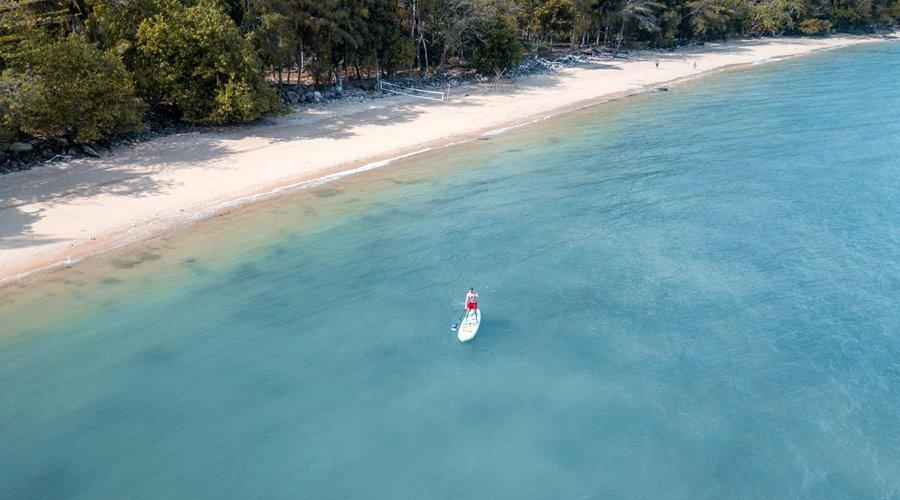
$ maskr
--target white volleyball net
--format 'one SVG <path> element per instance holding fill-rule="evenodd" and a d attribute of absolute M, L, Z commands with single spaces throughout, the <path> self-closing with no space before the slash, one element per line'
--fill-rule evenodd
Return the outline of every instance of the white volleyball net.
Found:
<path fill-rule="evenodd" d="M 385 92 L 428 100 L 435 101 L 446 101 L 448 92 L 420 89 L 393 84 L 382 80 L 379 83 L 379 89 Z"/>

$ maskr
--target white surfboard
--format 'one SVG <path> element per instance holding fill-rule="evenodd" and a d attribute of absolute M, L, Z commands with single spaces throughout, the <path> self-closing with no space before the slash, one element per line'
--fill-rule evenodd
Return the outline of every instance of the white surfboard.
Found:
<path fill-rule="evenodd" d="M 459 341 L 464 342 L 468 341 L 475 337 L 481 322 L 481 313 L 479 308 L 473 311 L 469 311 L 461 322 L 458 329 L 458 337 Z"/>

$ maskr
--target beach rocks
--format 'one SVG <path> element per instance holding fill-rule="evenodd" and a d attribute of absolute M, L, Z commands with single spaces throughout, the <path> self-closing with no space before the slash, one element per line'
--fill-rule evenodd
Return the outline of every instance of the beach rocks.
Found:
<path fill-rule="evenodd" d="M 301 97 L 299 93 L 290 90 L 284 91 L 284 96 L 285 102 L 292 105 L 300 103 Z"/>
<path fill-rule="evenodd" d="M 26 169 L 22 163 L 18 161 L 8 160 L 0 169 L 3 173 L 8 173 L 15 172 L 20 170 L 24 170 Z"/>
<path fill-rule="evenodd" d="M 322 93 L 318 91 L 314 91 L 312 94 L 312 98 L 314 102 L 318 103 L 322 101 L 323 97 Z"/>
<path fill-rule="evenodd" d="M 192 130 L 191 126 L 174 123 L 164 115 L 158 115 L 151 112 L 145 130 L 134 134 L 112 136 L 84 144 L 78 144 L 71 139 L 72 129 L 67 132 L 71 135 L 45 138 L 32 138 L 25 136 L 20 136 L 11 144 L 0 145 L 0 174 L 29 170 L 43 164 L 62 162 L 89 156 L 99 158 L 104 151 L 109 151 L 164 135 L 186 130 Z"/>
<path fill-rule="evenodd" d="M 514 77 L 557 72 L 565 68 L 572 67 L 584 66 L 597 63 L 599 59 L 612 58 L 612 54 L 594 48 L 578 51 L 577 53 L 555 54 L 540 55 L 527 58 L 522 61 L 518 67 L 511 70 L 506 74 Z"/>
<path fill-rule="evenodd" d="M 13 152 L 18 154 L 30 152 L 34 149 L 32 145 L 28 143 L 20 142 L 14 142 L 10 144 L 8 149 Z"/>

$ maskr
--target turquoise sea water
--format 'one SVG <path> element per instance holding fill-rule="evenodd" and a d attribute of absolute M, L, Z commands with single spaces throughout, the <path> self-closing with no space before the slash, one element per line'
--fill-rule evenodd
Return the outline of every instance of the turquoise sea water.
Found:
<path fill-rule="evenodd" d="M 409 498 L 738 497 L 886 498 L 900 496 L 900 84 L 900 42 L 857 47 L 713 76 L 660 93 L 637 96 L 344 180 L 74 268 L 20 289 L 3 290 L 0 327 L 0 498 L 209 497 Z M 468 285 L 480 290 L 484 321 L 475 342 L 462 346 L 450 330 Z"/>

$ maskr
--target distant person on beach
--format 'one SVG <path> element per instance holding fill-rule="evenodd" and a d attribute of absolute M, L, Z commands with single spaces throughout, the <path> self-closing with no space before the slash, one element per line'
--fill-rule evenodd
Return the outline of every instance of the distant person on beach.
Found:
<path fill-rule="evenodd" d="M 655 67 L 658 68 L 659 68 L 659 62 L 657 59 L 655 62 Z"/>
<path fill-rule="evenodd" d="M 693 64 L 693 69 L 696 69 L 697 68 L 697 64 L 695 61 Z"/>

